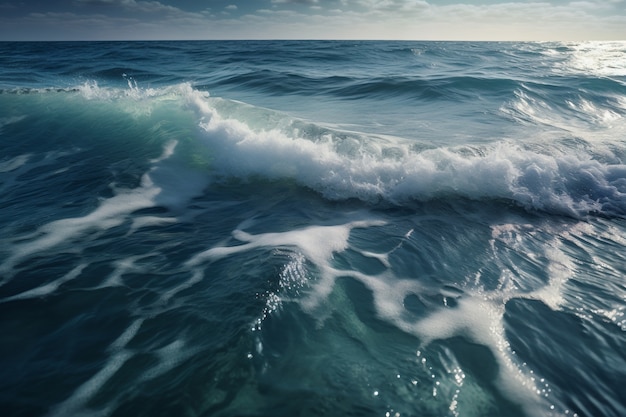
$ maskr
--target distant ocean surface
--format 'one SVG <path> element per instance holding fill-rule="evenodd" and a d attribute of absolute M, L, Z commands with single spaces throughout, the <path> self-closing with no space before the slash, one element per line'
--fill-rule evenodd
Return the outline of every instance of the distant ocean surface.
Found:
<path fill-rule="evenodd" d="M 626 416 L 626 43 L 504 43 L 330 41 L 210 41 L 202 42 L 0 43 L 0 416 L 274 416 L 449 416 L 453 417 Z"/>

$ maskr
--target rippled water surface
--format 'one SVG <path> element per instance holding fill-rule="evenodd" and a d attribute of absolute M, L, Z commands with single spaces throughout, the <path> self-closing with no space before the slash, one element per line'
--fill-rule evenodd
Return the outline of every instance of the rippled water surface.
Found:
<path fill-rule="evenodd" d="M 626 43 L 527 43 L 239 41 L 227 42 L 0 43 L 0 333 L 0 408 L 9 416 L 618 416 L 626 413 L 626 186 Z"/>

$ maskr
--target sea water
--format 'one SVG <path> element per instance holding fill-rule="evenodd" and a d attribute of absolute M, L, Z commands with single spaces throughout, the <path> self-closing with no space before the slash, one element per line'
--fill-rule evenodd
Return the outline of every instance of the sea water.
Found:
<path fill-rule="evenodd" d="M 626 42 L 526 43 L 296 41 L 0 43 L 0 408 L 5 416 L 626 416 Z"/>

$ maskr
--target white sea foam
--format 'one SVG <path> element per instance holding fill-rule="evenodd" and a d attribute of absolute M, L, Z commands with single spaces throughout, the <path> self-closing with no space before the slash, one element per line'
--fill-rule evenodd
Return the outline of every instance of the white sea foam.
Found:
<path fill-rule="evenodd" d="M 145 372 L 141 377 L 142 382 L 156 378 L 176 367 L 182 362 L 198 352 L 199 348 L 188 347 L 184 339 L 177 339 L 169 344 L 158 349 L 152 352 L 157 359 L 157 364 Z"/>
<path fill-rule="evenodd" d="M 132 356 L 131 352 L 123 351 L 112 356 L 101 370 L 76 389 L 72 395 L 67 399 L 53 408 L 47 417 L 64 417 L 69 415 L 76 416 L 103 416 L 108 415 L 110 411 L 105 409 L 98 410 L 87 408 L 87 404 L 113 376 L 126 362 Z"/>
<path fill-rule="evenodd" d="M 20 155 L 0 162 L 0 173 L 10 172 L 24 165 L 32 156 L 31 154 Z"/>
<path fill-rule="evenodd" d="M 370 298 L 350 299 L 353 279 L 372 292 L 374 310 L 380 319 L 418 338 L 415 348 L 438 354 L 442 369 L 432 369 L 432 392 L 453 415 L 482 414 L 470 400 L 457 409 L 456 398 L 434 381 L 443 375 L 467 396 L 491 400 L 490 392 L 467 371 L 444 340 L 460 336 L 492 350 L 500 372 L 495 385 L 509 397 L 525 405 L 529 415 L 551 415 L 546 408 L 532 409 L 544 396 L 528 365 L 518 363 L 508 343 L 505 319 L 508 301 L 533 299 L 556 311 L 570 307 L 573 276 L 582 272 L 596 273 L 600 283 L 608 275 L 620 278 L 624 240 L 618 226 L 599 232 L 594 226 L 598 219 L 544 231 L 545 223 L 567 222 L 558 216 L 525 216 L 533 225 L 514 223 L 518 210 L 497 218 L 502 224 L 492 225 L 493 216 L 474 213 L 478 226 L 466 229 L 447 212 L 438 219 L 453 222 L 461 240 L 476 232 L 485 238 L 484 245 L 466 257 L 437 257 L 437 252 L 420 240 L 429 226 L 413 221 L 411 210 L 378 211 L 391 220 L 400 211 L 401 222 L 387 225 L 377 220 L 348 220 L 284 231 L 287 223 L 274 231 L 268 223 L 242 222 L 226 241 L 209 248 L 197 249 L 199 233 L 184 255 L 183 241 L 164 233 L 133 247 L 136 252 L 157 241 L 159 250 L 170 243 L 178 249 L 172 253 L 159 253 L 156 263 L 140 261 L 155 254 L 128 254 L 89 273 L 105 271 L 101 287 L 123 285 L 125 274 L 149 271 L 168 278 L 129 289 L 107 289 L 136 298 L 129 306 L 138 317 L 109 346 L 99 366 L 52 411 L 53 415 L 109 415 L 122 401 L 138 399 L 123 388 L 109 391 L 113 378 L 123 368 L 129 386 L 150 380 L 173 369 L 197 351 L 179 333 L 172 337 L 157 322 L 144 329 L 144 320 L 159 314 L 160 307 L 178 308 L 167 302 L 182 292 L 201 283 L 211 262 L 228 263 L 224 258 L 261 249 L 286 261 L 279 273 L 279 288 L 268 294 L 263 315 L 273 314 L 285 297 L 307 287 L 291 299 L 325 326 L 320 310 L 335 310 L 338 318 L 345 312 L 347 334 L 362 343 L 368 355 L 377 352 L 377 344 L 358 336 L 376 333 L 355 309 Z M 86 216 L 49 222 L 30 234 L 3 238 L 5 259 L 0 265 L 0 273 L 24 272 L 24 286 L 29 284 L 27 261 L 55 251 L 55 261 L 59 252 L 95 248 L 99 235 L 124 224 L 127 237 L 146 227 L 170 226 L 184 217 L 137 213 L 139 209 L 164 206 L 175 214 L 216 177 L 254 181 L 258 178 L 298 183 L 334 200 L 352 199 L 412 206 L 412 200 L 506 199 L 526 208 L 579 216 L 592 212 L 622 215 L 626 214 L 626 149 L 622 143 L 626 103 L 622 97 L 594 100 L 572 94 L 558 103 L 547 98 L 551 94 L 522 87 L 502 109 L 507 122 L 528 131 L 528 136 L 478 139 L 467 146 L 442 146 L 419 137 L 394 138 L 344 131 L 296 121 L 283 114 L 215 98 L 185 85 L 145 90 L 127 76 L 128 89 L 103 88 L 92 82 L 64 93 L 61 99 L 101 109 L 104 123 L 110 109 L 120 110 L 138 118 L 156 115 L 152 140 L 161 141 L 165 132 L 186 132 L 180 142 L 169 142 L 135 189 L 118 189 Z M 582 320 L 593 314 L 624 329 L 623 288 L 616 285 L 615 297 L 594 305 L 593 300 L 578 306 Z M 594 58 L 566 64 L 579 73 L 602 72 L 617 69 L 621 55 L 588 48 L 579 55 Z M 63 290 L 62 286 L 82 276 L 87 262 L 46 283 L 19 293 L 3 301 L 47 296 Z M 4 185 L 14 186 L 36 163 L 37 155 L 12 156 L 0 162 Z M 434 255 L 432 276 L 411 276 L 411 255 L 424 256 Z M 369 241 L 366 249 L 359 248 L 360 237 L 379 227 L 392 233 L 398 244 Z M 194 151 L 182 146 L 191 142 L 208 149 L 200 171 L 189 168 Z M 227 206 L 231 201 L 211 201 L 222 189 L 189 207 Z M 441 251 L 471 248 L 473 239 L 454 247 L 443 243 Z M 372 394 L 385 402 L 385 387 L 377 381 Z M 243 387 L 232 404 L 236 407 L 246 401 Z M 61 174 L 62 169 L 40 170 L 42 177 Z M 407 404 L 419 397 L 403 387 Z M 424 304 L 410 311 L 409 300 L 424 300 Z M 263 335 L 258 335 L 257 353 L 263 354 Z M 363 383 L 363 372 L 349 380 Z M 437 244 L 451 235 L 437 235 Z M 440 288 L 439 279 L 453 284 Z M 12 124 L 0 120 L 0 130 Z M 167 227 L 177 233 L 187 227 Z M 140 329 L 146 332 L 132 344 Z M 190 256 L 181 266 L 179 256 Z M 106 409 L 90 408 L 104 402 Z M 387 414 L 394 415 L 390 400 Z M 326 334 L 345 330 L 335 327 Z M 111 258 L 98 253 L 98 260 Z"/>
<path fill-rule="evenodd" d="M 145 272 L 145 268 L 136 264 L 136 261 L 146 256 L 131 256 L 125 258 L 116 260 L 113 262 L 114 270 L 107 277 L 102 284 L 101 284 L 96 288 L 100 288 L 123 285 L 123 275 L 130 272 L 138 273 Z"/>
<path fill-rule="evenodd" d="M 355 228 L 364 228 L 376 226 L 381 226 L 385 223 L 377 220 L 362 221 L 358 220 L 346 224 L 323 226 L 313 226 L 302 229 L 288 231 L 280 233 L 268 233 L 253 235 L 238 229 L 233 232 L 233 237 L 244 244 L 229 246 L 217 246 L 197 254 L 187 261 L 185 265 L 194 271 L 191 279 L 194 283 L 203 276 L 203 264 L 236 254 L 259 248 L 270 248 L 294 250 L 299 253 L 319 267 L 321 275 L 317 287 L 317 299 L 326 296 L 331 292 L 335 277 L 330 262 L 334 254 L 346 250 L 351 230 Z M 318 302 L 309 300 L 309 304 L 314 306 Z"/>
<path fill-rule="evenodd" d="M 332 258 L 332 253 L 344 251 L 347 247 L 350 232 L 352 228 L 368 227 L 385 224 L 379 221 L 356 221 L 344 225 L 328 226 L 314 226 L 299 230 L 295 230 L 279 233 L 271 233 L 252 235 L 241 230 L 233 230 L 233 237 L 245 244 L 232 246 L 215 247 L 196 255 L 186 263 L 190 266 L 195 266 L 208 260 L 213 261 L 237 253 L 261 247 L 296 247 L 309 259 L 317 264 L 322 265 Z"/>
<path fill-rule="evenodd" d="M 333 132 L 317 137 L 298 137 L 297 131 L 283 128 L 253 129 L 243 120 L 227 118 L 215 109 L 206 96 L 190 89 L 186 94 L 201 119 L 200 125 L 205 133 L 205 141 L 213 156 L 211 164 L 215 174 L 227 177 L 249 178 L 257 175 L 270 179 L 292 178 L 332 199 L 357 198 L 366 201 L 386 200 L 398 204 L 413 200 L 427 200 L 440 197 L 457 196 L 473 199 L 509 199 L 526 208 L 579 216 L 594 212 L 623 215 L 626 211 L 626 166 L 604 146 L 598 146 L 598 155 L 574 148 L 538 143 L 517 144 L 508 139 L 477 147 L 446 147 L 414 151 L 411 140 L 370 138 Z M 544 112 L 535 111 L 536 99 L 532 106 L 522 94 L 517 112 L 533 118 L 533 123 L 541 122 Z M 594 111 L 598 120 L 610 122 L 622 116 L 607 110 L 585 108 L 582 100 L 579 111 Z M 553 120 L 545 119 L 544 123 L 555 125 Z"/>
<path fill-rule="evenodd" d="M 126 345 L 134 338 L 143 323 L 143 319 L 140 318 L 133 321 L 127 328 L 109 347 L 111 355 L 101 369 L 74 391 L 69 398 L 54 407 L 48 415 L 50 417 L 62 417 L 70 415 L 77 416 L 93 416 L 106 415 L 111 411 L 107 409 L 93 409 L 88 407 L 88 403 L 101 389 L 121 368 L 134 355 L 130 350 L 126 349 Z"/>
<path fill-rule="evenodd" d="M 116 195 L 103 201 L 95 210 L 85 216 L 56 220 L 43 225 L 32 235 L 15 237 L 10 248 L 10 254 L 0 265 L 0 271 L 6 277 L 10 276 L 15 266 L 26 259 L 67 242 L 86 236 L 95 236 L 99 232 L 118 226 L 129 220 L 129 215 L 138 210 L 161 205 L 175 210 L 184 202 L 201 192 L 209 179 L 192 170 L 168 165 L 174 154 L 176 142 L 168 142 L 161 157 L 154 159 L 152 168 L 142 176 L 141 185 L 133 189 L 115 189 Z M 155 219 L 134 219 L 138 221 L 132 225 L 132 231 L 146 224 L 156 224 Z"/>
<path fill-rule="evenodd" d="M 173 288 L 168 290 L 161 295 L 160 299 L 162 303 L 165 303 L 177 294 L 182 291 L 192 287 L 198 283 L 201 282 L 204 277 L 203 271 L 200 269 L 193 269 L 191 275 L 187 280 L 182 282 Z"/>
<path fill-rule="evenodd" d="M 335 130 L 295 120 L 286 115 L 235 102 L 210 97 L 208 93 L 193 89 L 188 83 L 157 89 L 130 88 L 126 89 L 103 88 L 94 83 L 87 83 L 78 89 L 86 99 L 115 103 L 116 107 L 131 113 L 149 114 L 164 103 L 180 111 L 192 110 L 196 117 L 199 146 L 204 146 L 205 172 L 182 171 L 174 164 L 161 164 L 148 175 L 158 186 L 168 190 L 157 195 L 157 204 L 174 206 L 199 193 L 213 177 L 248 179 L 258 177 L 274 180 L 290 179 L 331 199 L 341 200 L 355 198 L 368 202 L 386 201 L 395 204 L 449 197 L 461 197 L 471 199 L 504 199 L 513 201 L 525 208 L 578 216 L 599 212 L 611 215 L 624 215 L 626 208 L 626 166 L 621 158 L 626 149 L 610 132 L 626 132 L 623 111 L 619 106 L 605 107 L 581 97 L 561 103 L 559 110 L 529 90 L 521 89 L 516 92 L 516 99 L 501 106 L 502 113 L 530 126 L 544 125 L 560 131 L 544 137 L 504 138 L 480 145 L 433 147 L 416 147 L 417 138 L 401 138 Z M 188 158 L 197 158 L 195 146 Z M 11 167 L 23 161 L 7 161 Z"/>
<path fill-rule="evenodd" d="M 84 269 L 88 265 L 83 263 L 77 266 L 61 277 L 46 284 L 40 286 L 0 300 L 0 303 L 15 300 L 43 297 L 53 293 L 63 284 L 79 277 Z"/>
<path fill-rule="evenodd" d="M 113 352 L 117 352 L 125 348 L 128 343 L 136 336 L 139 330 L 143 324 L 144 320 L 143 318 L 139 318 L 134 320 L 118 338 L 110 345 L 109 349 Z"/>
<path fill-rule="evenodd" d="M 463 290 L 441 289 L 441 295 L 454 299 L 453 305 L 428 310 L 416 316 L 408 314 L 404 303 L 408 296 L 426 294 L 433 291 L 419 280 L 395 276 L 389 255 L 401 247 L 402 241 L 388 252 L 376 253 L 359 249 L 349 244 L 350 232 L 356 228 L 378 227 L 384 225 L 377 220 L 367 221 L 362 220 L 333 226 L 317 226 L 277 233 L 250 234 L 238 229 L 233 232 L 233 237 L 243 244 L 219 245 L 195 255 L 186 264 L 195 271 L 202 270 L 202 264 L 262 247 L 270 250 L 291 251 L 294 255 L 281 274 L 282 289 L 268 297 L 268 306 L 253 328 L 260 331 L 264 318 L 278 308 L 286 288 L 308 286 L 309 290 L 298 299 L 302 307 L 323 323 L 333 309 L 346 307 L 328 304 L 329 295 L 333 292 L 336 280 L 341 277 L 350 277 L 363 283 L 372 293 L 378 316 L 408 333 L 418 336 L 424 346 L 436 341 L 462 336 L 491 350 L 498 364 L 498 386 L 507 397 L 520 404 L 533 416 L 547 408 L 545 401 L 550 401 L 548 385 L 539 382 L 531 369 L 517 361 L 506 337 L 504 319 L 506 302 L 515 298 L 540 300 L 553 309 L 561 309 L 563 287 L 572 276 L 575 268 L 571 260 L 559 248 L 558 237 L 542 244 L 544 261 L 547 265 L 548 282 L 536 284 L 535 288 L 529 290 L 517 283 L 515 277 L 508 276 L 509 252 L 500 252 L 494 241 L 500 241 L 509 248 L 522 253 L 529 249 L 527 238 L 536 239 L 534 228 L 524 224 L 502 224 L 493 226 L 491 247 L 494 252 L 492 258 L 502 271 L 499 285 L 484 287 L 478 271 L 476 280 L 468 279 Z M 385 268 L 382 272 L 373 275 L 352 270 L 337 269 L 333 261 L 335 255 L 349 249 L 371 258 L 378 259 Z M 315 264 L 315 280 L 303 283 L 310 279 L 306 261 Z M 402 239 L 411 239 L 412 232 L 408 231 Z M 463 282 L 467 277 L 458 277 L 457 282 Z"/>
<path fill-rule="evenodd" d="M 154 186 L 147 176 L 142 187 L 115 196 L 102 202 L 98 208 L 86 216 L 57 220 L 46 224 L 39 228 L 37 238 L 24 242 L 17 243 L 11 247 L 12 253 L 0 266 L 0 270 L 8 275 L 17 264 L 31 256 L 45 251 L 69 240 L 73 240 L 88 232 L 95 230 L 104 230 L 123 224 L 126 215 L 136 210 L 153 206 L 153 199 L 159 193 L 160 189 Z"/>
<path fill-rule="evenodd" d="M 23 154 L 0 162 L 0 174 L 2 174 L 2 180 L 0 183 L 0 193 L 4 193 L 6 189 L 9 190 L 13 187 L 19 187 L 20 183 L 19 179 L 22 175 L 42 167 L 52 165 L 61 158 L 77 151 L 75 149 L 70 151 L 51 151 L 44 154 L 37 159 L 38 155 L 34 155 L 30 153 Z M 38 181 L 44 181 L 51 177 L 56 176 L 64 171 L 64 169 L 60 169 L 43 173 L 38 177 Z"/>

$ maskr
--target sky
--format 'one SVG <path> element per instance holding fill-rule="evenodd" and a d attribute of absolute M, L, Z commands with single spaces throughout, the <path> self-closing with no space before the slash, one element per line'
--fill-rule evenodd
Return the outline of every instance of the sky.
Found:
<path fill-rule="evenodd" d="M 386 39 L 409 40 L 546 40 L 626 40 L 626 0 L 175 0 L 0 0 L 0 40 L 168 40 L 205 39 Z"/>

